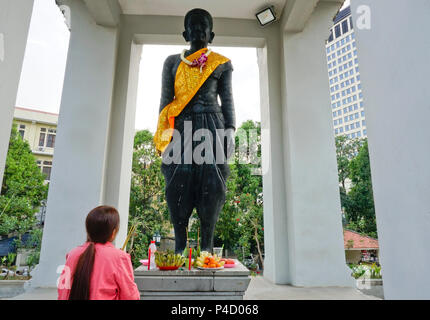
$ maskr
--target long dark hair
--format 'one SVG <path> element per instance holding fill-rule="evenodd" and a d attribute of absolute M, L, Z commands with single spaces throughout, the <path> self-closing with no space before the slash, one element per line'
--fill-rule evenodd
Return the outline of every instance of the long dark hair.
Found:
<path fill-rule="evenodd" d="M 109 241 L 114 231 L 119 229 L 119 216 L 118 212 L 115 208 L 108 206 L 100 206 L 95 208 L 87 215 L 86 222 L 87 240 L 89 244 L 85 251 L 80 256 L 73 276 L 72 285 L 69 297 L 69 300 L 89 300 L 90 292 L 90 286 L 91 276 L 94 264 L 95 252 L 95 243 L 105 243 Z"/>

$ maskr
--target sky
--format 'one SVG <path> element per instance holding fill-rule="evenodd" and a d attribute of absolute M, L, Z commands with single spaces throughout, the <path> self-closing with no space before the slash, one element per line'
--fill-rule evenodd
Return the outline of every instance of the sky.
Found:
<path fill-rule="evenodd" d="M 53 0 L 36 0 L 33 12 L 16 104 L 16 106 L 51 112 L 59 113 L 62 89 L 64 79 L 69 37 L 69 32 L 64 22 L 64 18 Z M 143 46 L 142 57 L 139 73 L 139 77 L 135 127 L 139 130 L 148 129 L 153 133 L 156 129 L 161 92 L 161 78 L 162 68 L 165 58 L 172 54 L 179 53 L 184 49 L 190 47 L 184 42 L 184 46 Z M 260 121 L 259 77 L 256 52 L 256 48 L 226 48 L 209 46 L 215 51 L 229 58 L 233 65 L 233 94 L 236 112 L 237 126 L 247 120 Z"/>

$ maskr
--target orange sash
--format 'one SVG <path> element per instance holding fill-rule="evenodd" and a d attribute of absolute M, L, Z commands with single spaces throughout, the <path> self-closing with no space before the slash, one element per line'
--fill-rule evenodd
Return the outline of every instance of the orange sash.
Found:
<path fill-rule="evenodd" d="M 165 106 L 160 113 L 158 121 L 157 130 L 154 136 L 154 142 L 157 150 L 162 154 L 170 142 L 173 134 L 174 124 L 174 120 L 182 111 L 198 91 L 205 81 L 220 64 L 223 64 L 229 61 L 229 59 L 221 55 L 214 52 L 211 52 L 207 58 L 206 65 L 200 74 L 200 67 L 192 67 L 181 61 L 176 72 L 174 88 L 175 92 L 175 96 L 172 102 Z M 206 53 L 208 49 L 207 48 L 203 48 L 186 57 L 188 61 L 192 61 L 200 57 L 201 53 Z"/>

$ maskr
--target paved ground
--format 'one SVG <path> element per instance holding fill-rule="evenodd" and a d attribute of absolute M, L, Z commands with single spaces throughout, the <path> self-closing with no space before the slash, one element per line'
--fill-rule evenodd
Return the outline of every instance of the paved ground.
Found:
<path fill-rule="evenodd" d="M 276 285 L 267 280 L 262 277 L 252 277 L 249 287 L 244 297 L 245 300 L 329 300 L 380 300 L 377 297 L 364 294 L 353 288 L 333 287 L 307 288 L 295 287 L 287 285 Z M 13 300 L 55 300 L 57 297 L 57 292 L 55 288 L 37 288 L 10 299 Z"/>
<path fill-rule="evenodd" d="M 340 287 L 315 287 L 311 288 L 295 287 L 288 285 L 278 285 L 274 284 L 262 277 L 252 277 L 252 279 L 244 297 L 245 300 L 381 300 L 374 296 L 366 295 L 354 288 Z"/>

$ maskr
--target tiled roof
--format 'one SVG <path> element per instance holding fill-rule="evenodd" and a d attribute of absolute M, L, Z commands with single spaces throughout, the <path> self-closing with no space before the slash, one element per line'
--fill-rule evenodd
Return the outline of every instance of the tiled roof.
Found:
<path fill-rule="evenodd" d="M 379 245 L 378 240 L 367 236 L 360 235 L 359 233 L 349 230 L 344 230 L 344 248 L 347 249 L 378 249 Z"/>
<path fill-rule="evenodd" d="M 47 114 L 57 116 L 60 114 L 56 113 L 48 112 L 39 110 L 26 108 L 20 107 L 14 107 L 17 109 L 38 113 Z"/>

